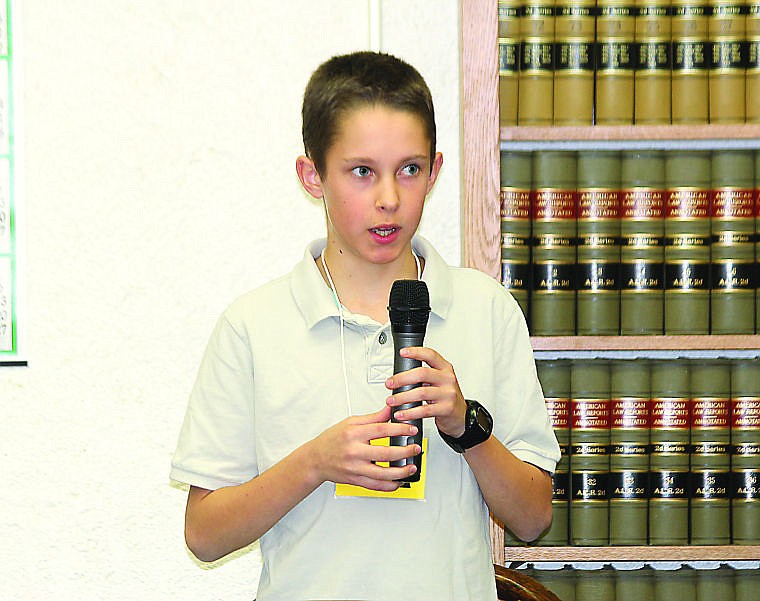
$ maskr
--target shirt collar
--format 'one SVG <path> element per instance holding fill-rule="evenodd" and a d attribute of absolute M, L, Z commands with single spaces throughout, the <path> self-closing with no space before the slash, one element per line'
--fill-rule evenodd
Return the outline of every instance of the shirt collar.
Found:
<path fill-rule="evenodd" d="M 306 248 L 303 259 L 296 265 L 292 273 L 291 288 L 295 302 L 304 319 L 307 329 L 313 328 L 316 324 L 325 319 L 338 316 L 338 309 L 332 292 L 325 282 L 315 262 L 326 245 L 326 238 L 312 241 Z M 420 236 L 415 236 L 412 241 L 412 246 L 415 252 L 426 260 L 421 280 L 426 282 L 430 295 L 431 314 L 441 319 L 446 319 L 451 302 L 451 277 L 446 263 L 429 242 Z"/>

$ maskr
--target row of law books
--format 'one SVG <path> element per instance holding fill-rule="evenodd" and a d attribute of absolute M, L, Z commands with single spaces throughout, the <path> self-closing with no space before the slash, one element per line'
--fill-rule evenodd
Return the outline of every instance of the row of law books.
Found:
<path fill-rule="evenodd" d="M 539 546 L 674 545 L 760 545 L 760 358 L 723 360 L 667 359 L 645 360 L 554 360 L 537 362 L 538 373 L 553 428 L 563 454 L 553 476 L 553 524 L 533 544 Z M 507 544 L 520 544 L 508 531 Z"/>
<path fill-rule="evenodd" d="M 644 0 L 624 4 L 616 0 L 500 0 L 499 5 L 499 94 L 502 125 L 610 125 L 692 123 L 760 123 L 760 1 L 752 0 Z"/>
<path fill-rule="evenodd" d="M 543 585 L 563 601 L 757 601 L 760 588 L 760 569 L 745 567 L 734 567 L 728 563 L 694 567 L 688 564 L 657 566 L 640 562 L 616 565 L 603 563 L 578 569 L 569 564 L 537 564 L 529 563 L 520 569 Z"/>
<path fill-rule="evenodd" d="M 754 334 L 760 324 L 760 271 L 758 247 L 760 239 L 760 151 L 746 149 L 705 151 L 675 150 L 501 151 L 501 281 L 520 304 L 533 336 L 571 335 L 746 334 Z"/>

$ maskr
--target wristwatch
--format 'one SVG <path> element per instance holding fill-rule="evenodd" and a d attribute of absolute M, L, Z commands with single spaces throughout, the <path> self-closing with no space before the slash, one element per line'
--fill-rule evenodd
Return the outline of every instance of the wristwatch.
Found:
<path fill-rule="evenodd" d="M 466 450 L 475 446 L 487 440 L 491 434 L 493 426 L 493 419 L 489 412 L 478 402 L 473 400 L 466 400 L 467 406 L 465 414 L 465 432 L 459 437 L 453 437 L 439 430 L 439 433 L 442 438 L 452 449 L 458 453 L 462 453 Z"/>

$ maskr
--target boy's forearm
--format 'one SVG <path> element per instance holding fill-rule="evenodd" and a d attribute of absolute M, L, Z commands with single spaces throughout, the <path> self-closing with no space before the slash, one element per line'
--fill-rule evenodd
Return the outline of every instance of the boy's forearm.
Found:
<path fill-rule="evenodd" d="M 198 559 L 205 562 L 214 561 L 257 540 L 321 484 L 308 458 L 309 454 L 306 444 L 295 451 L 260 475 L 241 485 L 226 487 L 211 491 L 193 487 L 188 496 L 185 525 L 185 536 L 188 547 Z"/>
<path fill-rule="evenodd" d="M 504 447 L 499 440 L 492 435 L 488 440 L 466 451 L 464 455 L 477 480 L 487 505 L 496 518 L 503 522 L 515 535 L 526 541 L 534 540 L 551 524 L 552 508 L 551 504 L 552 492 L 552 485 L 550 476 L 538 468 L 519 459 Z"/>

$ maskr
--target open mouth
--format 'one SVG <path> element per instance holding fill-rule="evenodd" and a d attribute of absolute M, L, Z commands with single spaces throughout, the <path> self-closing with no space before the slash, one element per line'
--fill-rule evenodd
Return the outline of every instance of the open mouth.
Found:
<path fill-rule="evenodd" d="M 371 232 L 381 237 L 387 237 L 394 233 L 398 229 L 394 227 L 388 228 L 371 228 Z"/>

